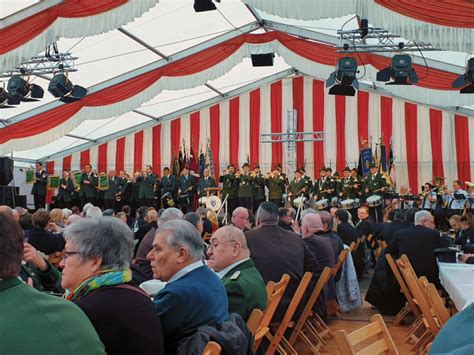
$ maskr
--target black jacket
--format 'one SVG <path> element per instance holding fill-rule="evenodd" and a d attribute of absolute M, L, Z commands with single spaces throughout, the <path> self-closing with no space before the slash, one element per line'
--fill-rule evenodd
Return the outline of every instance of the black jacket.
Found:
<path fill-rule="evenodd" d="M 346 222 L 341 222 L 337 227 L 337 233 L 340 237 L 344 244 L 348 245 L 349 247 L 352 242 L 357 242 L 358 234 L 355 228 L 350 224 Z"/>
<path fill-rule="evenodd" d="M 410 227 L 412 225 L 405 222 L 404 222 L 396 220 L 390 223 L 383 223 L 381 226 L 381 230 L 380 239 L 384 241 L 388 244 L 390 244 L 391 243 L 393 239 L 394 233 L 400 230 Z"/>
<path fill-rule="evenodd" d="M 121 286 L 101 287 L 75 302 L 84 312 L 88 317 L 96 330 L 109 355 L 116 355 L 120 354 L 127 355 L 132 354 L 151 355 L 164 354 L 161 322 L 152 302 L 148 297 L 135 287 L 119 285 Z"/>
<path fill-rule="evenodd" d="M 62 251 L 65 245 L 65 241 L 61 233 L 59 234 L 55 234 L 51 233 L 44 229 L 40 228 L 35 228 L 25 231 L 25 239 L 36 249 L 48 255 L 53 253 L 57 251 Z"/>

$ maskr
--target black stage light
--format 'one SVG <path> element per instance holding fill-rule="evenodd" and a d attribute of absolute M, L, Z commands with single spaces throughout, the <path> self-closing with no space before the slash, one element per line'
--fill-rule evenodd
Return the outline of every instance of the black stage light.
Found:
<path fill-rule="evenodd" d="M 56 74 L 50 82 L 48 87 L 48 91 L 55 97 L 60 98 L 64 102 L 70 102 L 79 100 L 83 98 L 87 95 L 87 89 L 79 85 L 75 85 L 69 80 L 67 75 L 63 73 L 59 73 L 61 74 Z"/>
<path fill-rule="evenodd" d="M 379 71 L 376 76 L 376 80 L 379 81 L 388 82 L 386 85 L 410 85 L 414 84 L 418 82 L 418 77 L 415 71 L 412 66 L 412 60 L 410 56 L 406 54 L 399 54 L 393 56 L 391 61 L 391 65 L 388 67 Z M 390 79 L 393 79 L 393 81 L 389 83 Z"/>
<path fill-rule="evenodd" d="M 194 3 L 194 8 L 195 12 L 202 12 L 216 10 L 216 7 L 212 0 L 195 0 Z"/>
<path fill-rule="evenodd" d="M 1 89 L 0 87 L 0 106 L 1 108 L 6 107 L 8 102 L 9 96 L 6 90 L 2 87 Z"/>
<path fill-rule="evenodd" d="M 466 72 L 462 75 L 452 82 L 452 87 L 455 88 L 462 88 L 459 93 L 466 94 L 474 94 L 474 57 L 468 60 L 466 67 Z"/>
<path fill-rule="evenodd" d="M 359 83 L 356 77 L 358 72 L 357 67 L 357 62 L 355 58 L 349 57 L 344 57 L 339 59 L 336 68 L 335 72 L 331 73 L 330 77 L 326 81 L 326 87 L 330 87 L 329 94 L 333 95 L 354 96 L 356 91 L 359 87 Z"/>
<path fill-rule="evenodd" d="M 8 82 L 7 89 L 9 96 L 8 104 L 18 104 L 22 101 L 36 101 L 44 96 L 44 90 L 39 86 L 35 84 L 31 84 L 21 76 L 12 76 Z"/>
<path fill-rule="evenodd" d="M 274 53 L 267 53 L 265 54 L 253 54 L 251 55 L 252 65 L 255 67 L 268 66 L 273 66 L 274 62 Z"/>
<path fill-rule="evenodd" d="M 359 29 L 360 27 L 361 35 L 361 39 L 365 39 L 367 37 L 368 33 L 368 20 L 366 19 L 361 19 Z"/>

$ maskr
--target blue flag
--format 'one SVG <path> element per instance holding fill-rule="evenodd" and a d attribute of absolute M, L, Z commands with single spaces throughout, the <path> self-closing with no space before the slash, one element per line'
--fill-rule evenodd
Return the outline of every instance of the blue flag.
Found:
<path fill-rule="evenodd" d="M 363 176 L 367 175 L 370 171 L 370 166 L 372 163 L 372 150 L 369 148 L 365 149 L 364 148 L 361 152 L 361 160 L 362 170 Z"/>
<path fill-rule="evenodd" d="M 383 144 L 381 144 L 381 153 L 380 164 L 380 168 L 382 172 L 387 172 L 388 170 L 387 157 L 386 150 L 386 146 Z"/>

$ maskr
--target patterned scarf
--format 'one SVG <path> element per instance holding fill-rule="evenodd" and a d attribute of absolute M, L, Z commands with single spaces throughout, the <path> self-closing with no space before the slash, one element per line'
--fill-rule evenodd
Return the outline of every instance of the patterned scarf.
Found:
<path fill-rule="evenodd" d="M 117 285 L 129 282 L 132 280 L 132 273 L 130 269 L 122 271 L 116 271 L 113 269 L 109 269 L 107 270 L 102 270 L 99 274 L 92 277 L 84 281 L 71 293 L 66 296 L 67 300 L 75 301 L 87 295 L 92 291 L 105 286 L 110 286 Z"/>

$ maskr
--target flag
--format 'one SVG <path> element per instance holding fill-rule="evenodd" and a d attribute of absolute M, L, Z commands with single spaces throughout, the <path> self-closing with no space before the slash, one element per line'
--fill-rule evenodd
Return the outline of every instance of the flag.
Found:
<path fill-rule="evenodd" d="M 205 154 L 201 151 L 199 159 L 199 174 L 202 178 L 203 174 L 206 164 L 206 159 Z"/>
<path fill-rule="evenodd" d="M 360 163 L 362 175 L 360 176 L 364 176 L 367 175 L 370 171 L 370 166 L 372 163 L 372 150 L 369 148 L 365 149 L 363 149 L 360 154 Z"/>
<path fill-rule="evenodd" d="M 189 166 L 190 170 L 196 173 L 199 173 L 198 168 L 196 157 L 194 156 L 194 152 L 192 147 L 191 147 L 189 155 Z"/>
<path fill-rule="evenodd" d="M 386 148 L 385 144 L 381 144 L 380 149 L 380 166 L 379 170 L 380 170 L 384 173 L 388 171 L 387 157 Z"/>
<path fill-rule="evenodd" d="M 207 151 L 208 156 L 209 160 L 209 164 L 210 174 L 211 176 L 215 176 L 214 162 L 213 157 L 212 151 L 210 143 L 210 140 L 208 140 Z"/>
<path fill-rule="evenodd" d="M 179 177 L 180 173 L 179 159 L 176 156 L 173 160 L 172 167 L 172 175 L 173 175 L 177 178 Z"/>
<path fill-rule="evenodd" d="M 392 146 L 390 146 L 389 156 L 388 161 L 388 173 L 390 174 L 394 164 L 394 159 Z"/>

